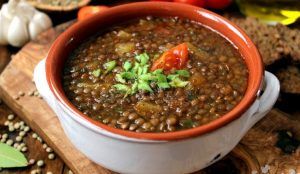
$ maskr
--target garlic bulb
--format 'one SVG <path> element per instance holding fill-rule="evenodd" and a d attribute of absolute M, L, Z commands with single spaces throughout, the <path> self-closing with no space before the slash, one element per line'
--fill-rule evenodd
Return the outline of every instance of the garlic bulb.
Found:
<path fill-rule="evenodd" d="M 35 39 L 40 33 L 46 30 L 52 26 L 51 19 L 44 13 L 40 12 L 23 0 L 9 0 L 9 2 L 3 5 L 0 11 L 0 44 L 3 45 L 9 44 L 18 47 L 22 46 L 31 39 Z"/>
<path fill-rule="evenodd" d="M 47 29 L 51 27 L 52 25 L 51 19 L 46 15 L 44 13 L 36 12 L 29 24 L 29 32 L 31 40 L 36 38 L 38 34 Z"/>
<path fill-rule="evenodd" d="M 29 22 L 37 11 L 36 9 L 27 3 L 22 1 L 21 1 L 16 8 L 16 14 L 23 14 L 18 16 L 22 17 L 26 22 Z"/>
<path fill-rule="evenodd" d="M 23 45 L 29 40 L 29 36 L 26 23 L 25 22 L 23 19 L 17 16 L 15 16 L 12 21 L 9 27 L 9 29 L 7 35 L 7 39 L 10 45 L 17 47 L 21 47 Z"/>

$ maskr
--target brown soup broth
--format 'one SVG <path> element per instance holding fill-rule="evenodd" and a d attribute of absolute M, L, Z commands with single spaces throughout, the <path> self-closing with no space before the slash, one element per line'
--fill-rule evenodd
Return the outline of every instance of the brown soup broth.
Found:
<path fill-rule="evenodd" d="M 91 118 L 110 126 L 121 129 L 139 132 L 167 132 L 181 130 L 196 127 L 210 122 L 224 115 L 234 108 L 242 99 L 247 87 L 248 73 L 247 67 L 238 50 L 227 40 L 215 32 L 190 20 L 173 17 L 146 17 L 111 27 L 106 31 L 91 38 L 76 49 L 66 61 L 62 80 L 66 96 L 78 109 Z M 135 56 L 146 52 L 149 57 L 149 73 L 152 65 L 168 50 L 182 43 L 188 43 L 188 61 L 183 68 L 190 76 L 183 79 L 188 83 L 183 87 L 172 87 L 165 89 L 158 88 L 154 81 L 148 81 L 152 91 L 138 90 L 131 94 L 118 91 L 113 85 L 117 84 L 116 75 L 124 71 L 124 63 L 129 60 L 133 67 L 137 60 Z M 105 63 L 113 61 L 117 64 L 109 72 L 106 68 Z M 132 88 L 134 80 L 127 80 L 124 84 Z M 166 76 L 176 70 L 168 72 L 163 72 Z"/>

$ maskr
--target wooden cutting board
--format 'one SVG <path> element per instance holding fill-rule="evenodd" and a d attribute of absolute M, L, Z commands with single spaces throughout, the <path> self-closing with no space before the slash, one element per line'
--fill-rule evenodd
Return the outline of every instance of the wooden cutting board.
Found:
<path fill-rule="evenodd" d="M 58 35 L 66 29 L 72 23 L 67 23 L 61 25 L 42 34 L 38 39 L 27 44 L 14 56 L 9 64 L 0 76 L 0 94 L 2 99 L 35 131 L 45 140 L 75 173 L 85 174 L 114 173 L 92 162 L 77 150 L 72 145 L 65 135 L 59 123 L 58 119 L 52 111 L 42 99 L 26 94 L 36 89 L 32 81 L 33 69 L 38 62 L 45 57 L 52 43 Z M 269 165 L 274 174 L 279 171 L 284 173 L 290 169 L 298 169 L 300 165 L 300 157 L 299 153 L 295 153 L 288 155 L 281 152 L 279 148 L 275 147 L 276 139 L 278 130 L 288 130 L 300 132 L 300 126 L 298 122 L 290 119 L 281 112 L 277 110 L 273 110 L 269 115 L 252 129 L 235 149 L 221 161 L 203 170 L 195 173 L 203 174 L 208 173 L 250 173 L 253 171 L 260 171 L 261 166 Z M 15 99 L 19 92 L 25 92 L 25 96 L 21 97 L 17 100 Z"/>

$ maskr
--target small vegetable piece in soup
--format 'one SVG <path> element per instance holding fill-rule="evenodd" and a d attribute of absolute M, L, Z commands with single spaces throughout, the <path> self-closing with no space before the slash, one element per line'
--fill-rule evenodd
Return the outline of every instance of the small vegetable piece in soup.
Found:
<path fill-rule="evenodd" d="M 81 112 L 95 120 L 112 127 L 125 130 L 139 132 L 167 132 L 188 129 L 203 125 L 221 117 L 233 109 L 242 99 L 247 87 L 248 72 L 246 64 L 236 48 L 227 40 L 213 31 L 193 21 L 172 17 L 147 17 L 114 26 L 83 43 L 70 56 L 65 64 L 63 76 L 63 84 L 66 95 L 70 100 Z"/>

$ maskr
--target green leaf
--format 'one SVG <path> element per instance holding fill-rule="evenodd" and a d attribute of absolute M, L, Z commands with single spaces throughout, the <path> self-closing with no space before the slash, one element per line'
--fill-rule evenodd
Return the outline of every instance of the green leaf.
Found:
<path fill-rule="evenodd" d="M 125 71 L 129 71 L 132 66 L 132 64 L 128 61 L 126 61 L 123 66 L 123 67 Z"/>
<path fill-rule="evenodd" d="M 123 83 L 127 83 L 126 82 L 125 78 L 124 80 L 121 74 L 116 74 L 115 78 L 117 82 Z"/>
<path fill-rule="evenodd" d="M 176 70 L 176 74 L 177 74 L 183 77 L 190 77 L 190 73 L 186 70 Z"/>
<path fill-rule="evenodd" d="M 95 70 L 91 73 L 96 77 L 99 77 L 101 73 L 101 70 L 99 69 Z"/>
<path fill-rule="evenodd" d="M 106 63 L 103 65 L 106 70 L 106 73 L 109 72 L 114 69 L 116 65 L 116 61 L 114 60 L 112 61 L 110 61 Z"/>
<path fill-rule="evenodd" d="M 121 75 L 123 78 L 128 79 L 134 79 L 136 76 L 137 75 L 131 72 L 122 72 Z"/>
<path fill-rule="evenodd" d="M 143 90 L 149 92 L 153 92 L 153 91 L 147 82 L 142 81 L 138 83 L 138 88 L 139 90 Z"/>
<path fill-rule="evenodd" d="M 162 89 L 166 89 L 171 87 L 170 86 L 167 82 L 163 82 L 161 83 L 157 83 L 157 86 Z"/>
<path fill-rule="evenodd" d="M 151 75 L 153 74 L 148 73 L 147 74 L 143 74 L 139 76 L 139 79 L 144 81 L 148 81 L 155 80 L 155 76 Z"/>
<path fill-rule="evenodd" d="M 27 159 L 25 157 L 21 152 L 14 148 L 6 144 L 2 143 L 0 143 L 0 167 L 3 168 L 20 167 L 24 167 L 28 165 Z"/>
<path fill-rule="evenodd" d="M 112 86 L 114 87 L 119 91 L 124 92 L 126 92 L 131 89 L 126 85 L 122 84 L 116 84 Z"/>
<path fill-rule="evenodd" d="M 138 67 L 138 69 L 137 74 L 140 75 L 144 72 L 143 71 L 142 67 Z"/>
<path fill-rule="evenodd" d="M 148 71 L 148 69 L 149 65 L 145 65 L 142 67 L 143 71 L 142 69 L 142 74 L 146 74 Z"/>
<path fill-rule="evenodd" d="M 192 120 L 188 119 L 183 121 L 183 125 L 181 125 L 185 128 L 192 128 L 194 124 L 194 122 Z"/>
<path fill-rule="evenodd" d="M 157 75 L 158 74 L 162 74 L 163 72 L 163 70 L 162 69 L 158 69 L 154 71 L 151 73 Z"/>
<path fill-rule="evenodd" d="M 163 83 L 167 82 L 167 77 L 163 74 L 158 74 L 154 77 L 156 77 L 156 79 L 159 83 Z"/>
<path fill-rule="evenodd" d="M 135 58 L 137 60 L 142 64 L 140 65 L 146 65 L 149 59 L 149 57 L 147 53 L 143 53 L 143 54 L 136 55 Z"/>
<path fill-rule="evenodd" d="M 177 74 L 171 74 L 166 77 L 170 80 L 173 80 L 179 77 L 179 75 Z"/>
<path fill-rule="evenodd" d="M 131 94 L 135 94 L 136 93 L 138 89 L 138 85 L 137 81 L 135 81 L 132 86 L 131 89 Z"/>
<path fill-rule="evenodd" d="M 135 62 L 134 66 L 131 70 L 132 73 L 137 73 L 138 69 L 140 65 L 138 62 Z"/>
<path fill-rule="evenodd" d="M 175 87 L 186 87 L 184 86 L 188 85 L 189 82 L 187 81 L 182 81 L 182 80 L 178 78 L 174 78 L 169 84 L 170 86 Z"/>

